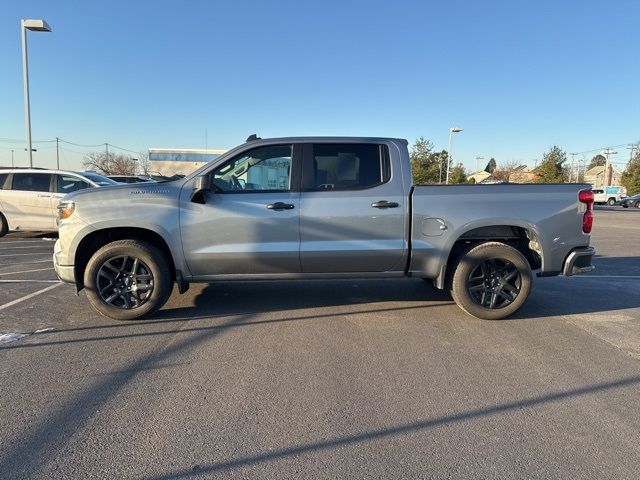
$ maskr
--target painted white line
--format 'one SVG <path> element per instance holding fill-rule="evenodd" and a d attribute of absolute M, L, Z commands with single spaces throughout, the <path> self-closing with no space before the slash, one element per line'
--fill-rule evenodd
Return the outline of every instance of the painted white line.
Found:
<path fill-rule="evenodd" d="M 51 263 L 53 262 L 52 258 L 47 260 L 28 261 L 17 263 L 0 264 L 0 267 L 14 266 L 17 265 L 23 265 L 35 263 L 47 263 L 47 262 Z"/>
<path fill-rule="evenodd" d="M 625 279 L 640 279 L 640 276 L 628 275 L 592 275 L 586 274 L 588 275 L 576 275 L 571 277 L 574 278 L 604 278 Z"/>
<path fill-rule="evenodd" d="M 39 280 L 33 279 L 19 280 L 15 280 L 12 279 L 8 280 L 0 280 L 0 284 L 3 283 L 60 283 L 60 280 Z"/>
<path fill-rule="evenodd" d="M 14 241 L 12 240 L 5 242 L 0 241 L 0 245 L 23 245 L 26 243 L 36 243 L 43 246 L 42 240 L 36 239 L 32 239 L 34 240 L 18 240 Z"/>
<path fill-rule="evenodd" d="M 0 245 L 0 251 L 4 250 L 25 249 L 30 249 L 45 248 L 49 250 L 52 248 L 50 245 L 44 245 L 38 244 L 40 245 L 28 246 L 22 246 L 14 247 L 2 248 L 1 249 L 2 245 Z"/>
<path fill-rule="evenodd" d="M 46 268 L 36 269 L 11 272 L 4 272 L 0 273 L 0 276 L 9 275 L 19 274 L 36 272 L 52 270 L 54 269 L 53 267 L 50 267 Z"/>
<path fill-rule="evenodd" d="M 5 257 L 22 256 L 41 255 L 51 255 L 52 251 L 48 252 L 44 252 L 40 253 L 36 252 L 32 253 L 26 253 L 8 254 L 0 254 L 0 257 Z"/>
<path fill-rule="evenodd" d="M 58 287 L 63 283 L 57 283 L 22 297 L 0 306 L 0 311 L 10 307 L 29 299 Z"/>

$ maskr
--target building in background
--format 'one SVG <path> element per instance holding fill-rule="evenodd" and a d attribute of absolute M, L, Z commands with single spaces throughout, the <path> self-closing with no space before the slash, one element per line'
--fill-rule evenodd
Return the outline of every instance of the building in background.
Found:
<path fill-rule="evenodd" d="M 584 182 L 591 184 L 595 188 L 599 188 L 605 186 L 605 166 L 594 166 L 594 167 L 586 171 L 584 175 Z M 608 185 L 620 185 L 622 173 L 615 168 L 610 164 L 610 173 L 611 179 Z"/>
<path fill-rule="evenodd" d="M 156 148 L 149 148 L 149 173 L 153 175 L 160 175 L 170 177 L 176 175 L 187 175 L 226 152 L 226 150 L 198 149 L 178 149 Z"/>

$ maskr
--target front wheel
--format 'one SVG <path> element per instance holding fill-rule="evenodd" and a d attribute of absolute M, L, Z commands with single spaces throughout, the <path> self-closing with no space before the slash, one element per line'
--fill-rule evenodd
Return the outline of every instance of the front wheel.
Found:
<path fill-rule="evenodd" d="M 495 320 L 506 318 L 516 312 L 525 302 L 531 290 L 532 278 L 531 268 L 525 257 L 516 249 L 506 244 L 498 242 L 487 242 L 474 247 L 461 257 L 454 271 L 452 283 L 452 295 L 455 302 L 465 311 L 471 315 L 482 319 Z"/>
<path fill-rule="evenodd" d="M 635 207 L 640 209 L 640 201 L 635 203 Z"/>
<path fill-rule="evenodd" d="M 171 275 L 166 257 L 160 250 L 147 242 L 135 240 L 120 240 L 108 244 L 99 249 L 90 259 L 84 272 L 84 283 L 90 303 L 101 315 L 120 320 L 134 320 L 150 315 L 162 307 L 169 297 L 172 287 Z"/>

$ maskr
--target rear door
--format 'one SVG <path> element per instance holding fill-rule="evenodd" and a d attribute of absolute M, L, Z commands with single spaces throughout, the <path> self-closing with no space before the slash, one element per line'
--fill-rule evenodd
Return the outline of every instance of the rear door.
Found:
<path fill-rule="evenodd" d="M 300 230 L 301 247 L 300 256 L 303 273 L 323 273 L 388 272 L 404 270 L 407 247 L 405 231 L 405 196 L 401 174 L 393 171 L 388 145 L 372 143 L 318 143 L 304 145 L 303 186 L 300 201 L 301 207 Z"/>
<path fill-rule="evenodd" d="M 48 173 L 30 172 L 14 172 L 12 178 L 11 189 L 3 192 L 3 203 L 11 229 L 30 230 L 42 230 L 48 231 L 56 229 L 55 218 L 52 207 L 52 175 Z"/>
<path fill-rule="evenodd" d="M 207 194 L 204 204 L 194 203 L 189 200 L 191 188 L 183 188 L 181 200 L 180 229 L 185 257 L 191 273 L 195 276 L 277 274 L 297 273 L 301 271 L 299 256 L 300 170 L 301 144 L 284 144 L 257 147 L 244 151 L 218 167 L 212 172 L 213 190 Z"/>

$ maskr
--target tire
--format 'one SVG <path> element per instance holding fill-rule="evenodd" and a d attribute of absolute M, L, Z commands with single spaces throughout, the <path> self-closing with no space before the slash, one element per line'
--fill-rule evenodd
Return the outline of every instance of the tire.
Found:
<path fill-rule="evenodd" d="M 136 240 L 119 240 L 108 244 L 96 251 L 89 261 L 84 273 L 84 284 L 88 298 L 93 308 L 103 315 L 118 320 L 133 320 L 149 316 L 161 308 L 166 302 L 172 290 L 173 284 L 167 258 L 160 250 L 147 242 Z"/>
<path fill-rule="evenodd" d="M 640 209 L 640 201 L 635 203 L 635 207 Z"/>
<path fill-rule="evenodd" d="M 613 198 L 610 198 L 607 200 L 607 204 L 610 206 L 614 206 L 616 202 L 617 201 Z"/>
<path fill-rule="evenodd" d="M 457 305 L 469 314 L 478 318 L 489 320 L 497 320 L 505 318 L 511 315 L 521 308 L 530 293 L 532 282 L 532 273 L 530 265 L 524 256 L 516 249 L 506 244 L 498 242 L 488 242 L 475 246 L 460 258 L 455 268 L 452 281 L 452 296 Z"/>
<path fill-rule="evenodd" d="M 2 213 L 0 213 L 0 237 L 4 237 L 8 232 L 9 231 L 8 224 L 6 219 Z"/>

